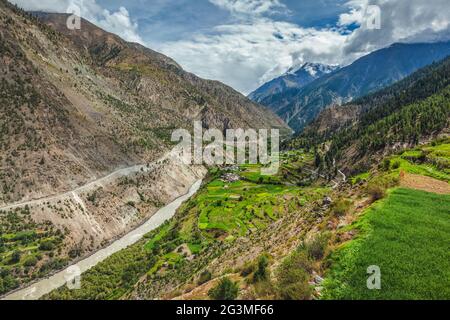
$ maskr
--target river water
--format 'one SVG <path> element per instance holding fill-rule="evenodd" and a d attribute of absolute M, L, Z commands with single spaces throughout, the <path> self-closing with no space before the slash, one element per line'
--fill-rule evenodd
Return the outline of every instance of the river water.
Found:
<path fill-rule="evenodd" d="M 148 220 L 140 226 L 119 239 L 115 241 L 108 246 L 96 252 L 90 256 L 78 262 L 62 271 L 55 274 L 45 279 L 39 281 L 26 288 L 16 291 L 3 298 L 5 300 L 35 300 L 52 291 L 66 284 L 68 279 L 73 279 L 75 273 L 81 272 L 82 273 L 88 270 L 115 253 L 139 241 L 144 235 L 160 226 L 166 221 L 173 217 L 179 207 L 184 202 L 194 195 L 200 188 L 202 181 L 201 179 L 192 185 L 188 193 L 178 198 L 164 207 L 160 209 Z"/>

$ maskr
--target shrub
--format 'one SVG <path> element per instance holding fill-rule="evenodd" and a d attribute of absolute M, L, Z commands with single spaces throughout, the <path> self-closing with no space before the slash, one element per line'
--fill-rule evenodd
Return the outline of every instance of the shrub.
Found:
<path fill-rule="evenodd" d="M 38 261 L 38 259 L 34 256 L 29 256 L 29 258 L 28 256 L 24 262 L 24 266 L 28 267 L 32 267 L 36 265 Z"/>
<path fill-rule="evenodd" d="M 328 246 L 329 235 L 330 234 L 325 232 L 319 234 L 310 241 L 305 244 L 305 248 L 308 255 L 311 259 L 318 260 L 322 259 Z"/>
<path fill-rule="evenodd" d="M 384 186 L 382 186 L 379 184 L 373 183 L 368 185 L 367 190 L 372 202 L 374 202 L 381 199 L 385 197 L 386 193 Z"/>
<path fill-rule="evenodd" d="M 252 261 L 252 263 L 246 263 L 242 268 L 240 272 L 240 274 L 242 277 L 246 277 L 255 271 L 255 265 Z"/>
<path fill-rule="evenodd" d="M 94 192 L 88 196 L 87 199 L 89 201 L 93 203 L 95 203 L 97 195 L 96 192 Z"/>
<path fill-rule="evenodd" d="M 14 251 L 10 259 L 10 263 L 13 264 L 20 262 L 21 256 L 21 252 L 17 250 L 15 251 Z"/>
<path fill-rule="evenodd" d="M 391 163 L 390 159 L 384 159 L 381 164 L 381 169 L 384 171 L 388 171 L 390 168 Z"/>
<path fill-rule="evenodd" d="M 400 162 L 399 161 L 395 161 L 392 165 L 392 169 L 396 170 L 397 169 L 400 167 Z"/>
<path fill-rule="evenodd" d="M 273 299 L 276 293 L 273 286 L 273 285 L 270 279 L 258 282 L 253 285 L 255 297 L 251 299 L 261 299 L 265 300 L 269 299 Z"/>
<path fill-rule="evenodd" d="M 304 251 L 300 252 L 296 252 L 282 262 L 277 271 L 277 282 L 276 289 L 278 298 L 284 300 L 306 300 L 310 298 L 312 290 L 308 283 L 310 278 L 309 273 L 311 269 L 311 263 Z"/>
<path fill-rule="evenodd" d="M 266 255 L 261 255 L 259 258 L 258 263 L 258 267 L 253 276 L 253 282 L 255 283 L 261 281 L 266 280 L 268 276 L 267 273 L 267 267 L 269 263 L 268 258 Z"/>
<path fill-rule="evenodd" d="M 208 292 L 208 294 L 211 299 L 218 300 L 234 300 L 237 298 L 239 289 L 238 288 L 237 284 L 229 279 L 229 278 L 226 277 L 221 279 L 217 285 Z"/>
<path fill-rule="evenodd" d="M 333 215 L 339 217 L 345 215 L 349 210 L 351 206 L 351 201 L 347 199 L 340 199 L 333 203 L 331 208 L 332 212 Z"/>
<path fill-rule="evenodd" d="M 197 280 L 198 285 L 201 285 L 211 280 L 212 276 L 210 271 L 208 270 L 204 270 L 200 275 L 198 281 Z"/>
<path fill-rule="evenodd" d="M 50 251 L 54 249 L 55 248 L 55 244 L 50 240 L 45 240 L 41 242 L 39 246 L 39 249 L 45 251 Z"/>
<path fill-rule="evenodd" d="M 428 153 L 424 150 L 422 150 L 420 154 L 417 158 L 417 162 L 421 164 L 426 162 L 427 161 Z"/>

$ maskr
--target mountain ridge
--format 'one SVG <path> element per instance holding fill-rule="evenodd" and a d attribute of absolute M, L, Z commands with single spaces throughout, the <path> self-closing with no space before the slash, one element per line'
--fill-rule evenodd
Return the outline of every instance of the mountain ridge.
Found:
<path fill-rule="evenodd" d="M 450 112 L 449 95 L 450 78 L 449 80 L 450 56 L 443 60 L 420 69 L 404 79 L 390 86 L 379 91 L 360 98 L 346 105 L 332 107 L 323 111 L 305 130 L 298 138 L 293 139 L 293 145 L 312 146 L 327 144 L 326 151 L 324 155 L 326 166 L 331 167 L 334 160 L 342 160 L 349 171 L 354 170 L 358 165 L 369 166 L 371 157 L 377 158 L 380 154 L 387 153 L 405 146 L 412 147 L 419 143 L 435 137 L 448 130 Z"/>
<path fill-rule="evenodd" d="M 317 63 L 306 62 L 289 68 L 284 74 L 266 83 L 248 95 L 250 99 L 258 103 L 269 105 L 271 97 L 277 94 L 280 94 L 287 90 L 297 88 L 295 89 L 300 89 L 311 82 L 339 68 L 339 66 L 328 65 Z"/>
<path fill-rule="evenodd" d="M 381 89 L 402 79 L 420 68 L 442 59 L 450 54 L 450 41 L 431 43 L 415 43 L 409 44 L 397 43 L 383 49 L 378 50 L 357 60 L 349 65 L 313 81 L 301 89 L 293 89 L 274 95 L 270 104 L 265 104 L 286 121 L 295 131 L 300 132 L 325 108 L 335 105 L 340 105 L 367 94 Z"/>

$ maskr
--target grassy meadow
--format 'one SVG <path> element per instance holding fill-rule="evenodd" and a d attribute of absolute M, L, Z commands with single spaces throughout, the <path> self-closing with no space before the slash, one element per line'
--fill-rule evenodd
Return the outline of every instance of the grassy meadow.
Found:
<path fill-rule="evenodd" d="M 391 191 L 387 198 L 373 205 L 362 218 L 347 228 L 357 230 L 358 234 L 355 239 L 345 244 L 331 256 L 332 267 L 327 275 L 323 298 L 330 299 L 450 299 L 450 288 L 447 283 L 450 278 L 450 244 L 449 240 L 450 228 L 450 195 L 441 195 L 408 189 L 398 188 Z M 372 265 L 378 265 L 381 270 L 381 290 L 368 290 L 366 283 L 368 277 L 367 268 Z"/>

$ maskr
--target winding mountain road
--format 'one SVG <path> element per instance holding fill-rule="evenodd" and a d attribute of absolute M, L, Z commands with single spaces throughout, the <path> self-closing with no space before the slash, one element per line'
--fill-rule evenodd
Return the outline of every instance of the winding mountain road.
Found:
<path fill-rule="evenodd" d="M 148 165 L 134 165 L 129 167 L 117 169 L 117 170 L 105 176 L 92 181 L 87 183 L 72 190 L 63 192 L 63 193 L 53 195 L 49 195 L 41 198 L 25 201 L 15 203 L 0 207 L 0 211 L 8 211 L 13 209 L 20 208 L 27 206 L 40 205 L 46 202 L 64 199 L 72 197 L 76 200 L 78 196 L 78 193 L 83 192 L 92 191 L 100 187 L 103 187 L 107 184 L 112 182 L 117 179 L 121 177 L 128 176 L 134 173 L 141 172 L 147 172 L 153 169 L 156 164 L 167 159 L 167 158 L 171 156 L 171 153 L 169 153 L 164 156 Z"/>
<path fill-rule="evenodd" d="M 96 252 L 90 256 L 47 278 L 40 280 L 26 288 L 15 291 L 2 298 L 4 300 L 36 300 L 56 289 L 66 284 L 75 285 L 78 280 L 82 281 L 82 274 L 113 254 L 139 241 L 144 235 L 160 226 L 166 221 L 173 217 L 179 207 L 197 192 L 201 186 L 203 180 L 197 180 L 190 188 L 188 193 L 178 198 L 159 210 L 143 224 L 103 249 Z M 76 285 L 72 288 L 76 289 Z"/>

